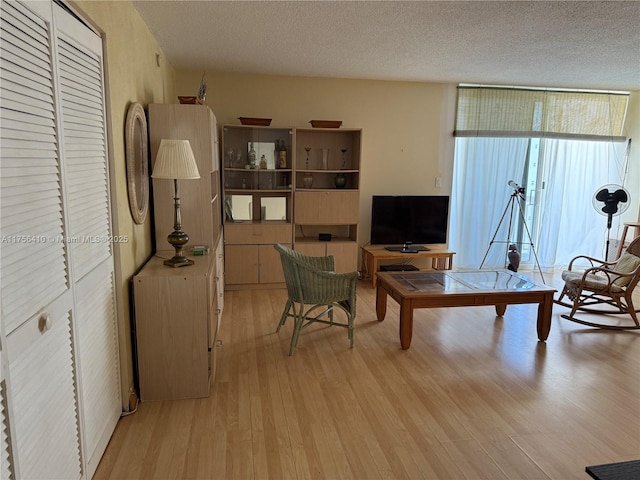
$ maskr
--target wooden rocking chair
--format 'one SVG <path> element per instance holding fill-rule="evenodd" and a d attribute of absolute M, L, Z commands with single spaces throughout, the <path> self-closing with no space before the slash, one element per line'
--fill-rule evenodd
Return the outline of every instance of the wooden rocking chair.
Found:
<path fill-rule="evenodd" d="M 640 237 L 636 237 L 629 245 L 626 250 L 618 260 L 611 262 L 600 260 L 587 256 L 578 256 L 572 259 L 567 270 L 562 273 L 562 278 L 566 283 L 556 303 L 572 309 L 570 315 L 560 315 L 568 320 L 589 326 L 608 329 L 640 329 L 640 325 L 637 314 L 640 310 L 635 309 L 632 298 L 633 292 L 640 279 Z M 630 316 L 633 323 L 617 325 L 593 322 L 577 318 L 576 314 L 579 310 L 593 314 L 625 314 Z M 578 259 L 587 261 L 591 266 L 583 271 L 573 269 L 574 264 Z M 610 306 L 603 308 L 592 308 L 601 304 Z M 572 303 L 562 301 L 565 295 Z"/>

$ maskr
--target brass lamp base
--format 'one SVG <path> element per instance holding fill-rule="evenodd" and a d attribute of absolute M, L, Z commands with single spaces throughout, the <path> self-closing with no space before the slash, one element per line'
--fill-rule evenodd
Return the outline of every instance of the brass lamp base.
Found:
<path fill-rule="evenodd" d="M 176 255 L 170 259 L 165 260 L 163 263 L 167 266 L 174 267 L 174 268 L 192 265 L 194 264 L 194 261 L 187 258 L 181 255 Z"/>
<path fill-rule="evenodd" d="M 189 240 L 189 236 L 181 230 L 180 224 L 174 226 L 175 230 L 167 237 L 169 243 L 175 247 L 175 253 L 173 257 L 164 261 L 164 265 L 176 268 L 179 267 L 194 265 L 194 261 L 187 258 L 183 255 L 183 247 Z"/>

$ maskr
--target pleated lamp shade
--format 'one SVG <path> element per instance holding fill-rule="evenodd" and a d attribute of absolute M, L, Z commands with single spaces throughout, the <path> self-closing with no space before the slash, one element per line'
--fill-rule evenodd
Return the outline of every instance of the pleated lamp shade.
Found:
<path fill-rule="evenodd" d="M 158 151 L 152 174 L 152 178 L 175 179 L 198 179 L 200 176 L 192 149 L 188 140 L 162 139 Z"/>

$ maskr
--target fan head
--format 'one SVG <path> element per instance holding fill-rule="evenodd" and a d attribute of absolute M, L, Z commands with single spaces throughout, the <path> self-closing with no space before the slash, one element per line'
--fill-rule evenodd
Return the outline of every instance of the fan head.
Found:
<path fill-rule="evenodd" d="M 629 206 L 629 193 L 625 188 L 619 185 L 611 184 L 607 184 L 597 190 L 593 197 L 592 203 L 596 211 L 602 215 L 615 216 L 622 214 Z"/>

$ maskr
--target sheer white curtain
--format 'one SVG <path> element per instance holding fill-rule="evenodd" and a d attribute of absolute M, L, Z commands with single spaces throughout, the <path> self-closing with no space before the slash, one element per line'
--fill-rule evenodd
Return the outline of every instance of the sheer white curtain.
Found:
<path fill-rule="evenodd" d="M 542 145 L 542 159 L 541 164 L 545 166 L 543 175 L 545 187 L 542 191 L 539 220 L 539 232 L 537 252 L 540 263 L 543 268 L 566 265 L 576 255 L 583 254 L 605 259 L 607 232 L 607 217 L 600 214 L 593 207 L 592 200 L 594 193 L 605 184 L 623 184 L 623 177 L 625 144 L 600 141 L 559 140 L 545 139 Z M 612 232 L 615 235 L 618 218 L 614 217 Z"/>
<path fill-rule="evenodd" d="M 601 141 L 543 139 L 541 143 L 541 155 L 539 160 L 538 185 L 545 185 L 538 193 L 537 221 L 528 225 L 540 266 L 545 269 L 566 265 L 575 255 L 582 254 L 605 258 L 607 218 L 596 211 L 591 203 L 594 193 L 605 184 L 623 184 L 624 158 L 625 144 Z M 529 138 L 504 138 L 456 137 L 450 219 L 449 248 L 456 252 L 455 264 L 461 268 L 479 268 L 484 258 L 483 268 L 502 268 L 506 265 L 507 241 L 515 241 L 515 226 L 508 237 L 509 221 L 511 217 L 510 199 L 514 189 L 508 185 L 509 179 L 519 183 L 523 177 Z M 520 218 L 519 207 L 514 203 L 514 221 Z M 619 217 L 614 217 L 612 233 L 616 234 Z M 532 192 L 527 192 L 529 200 Z"/>
<path fill-rule="evenodd" d="M 484 256 L 488 253 L 483 267 L 504 267 L 507 249 L 508 217 L 503 222 L 490 249 L 489 245 L 500 222 L 501 217 L 509 203 L 513 189 L 507 185 L 510 180 L 518 181 L 523 175 L 528 143 L 528 139 L 518 138 L 488 138 L 474 137 L 470 138 L 458 137 L 455 141 L 455 152 L 450 216 L 449 247 L 456 252 L 455 265 L 461 268 L 479 268 Z"/>

